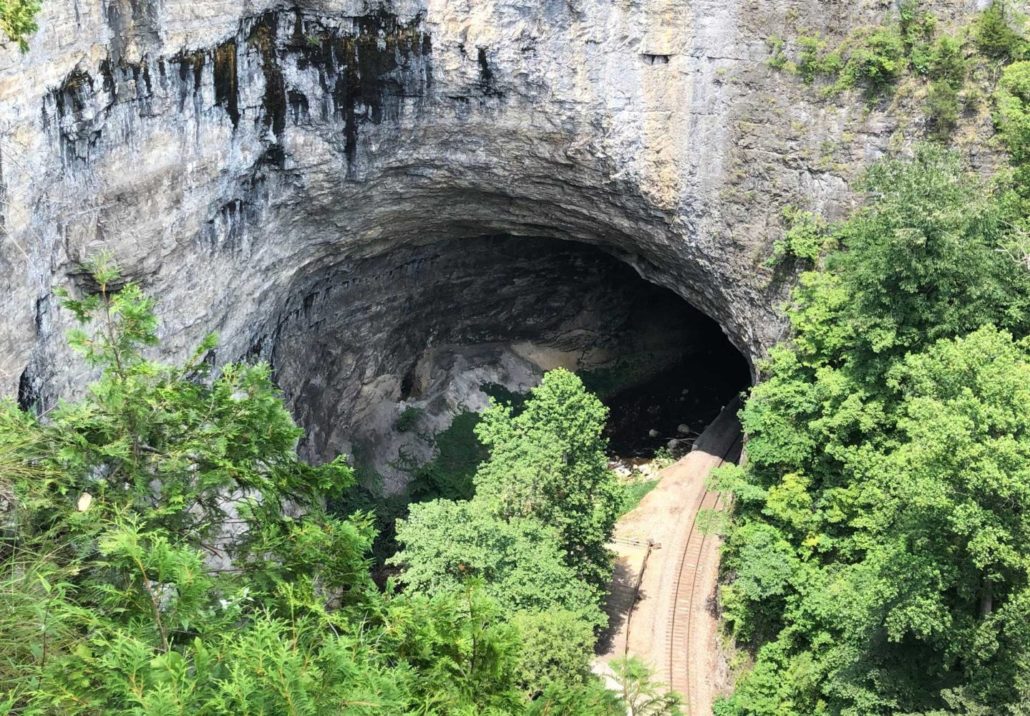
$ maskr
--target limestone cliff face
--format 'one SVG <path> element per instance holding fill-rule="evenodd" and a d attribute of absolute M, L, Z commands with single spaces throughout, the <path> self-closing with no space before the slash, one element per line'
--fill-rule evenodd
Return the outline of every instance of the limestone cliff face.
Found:
<path fill-rule="evenodd" d="M 884 17 L 889 3 L 813 0 L 401 0 L 379 3 L 332 0 L 46 0 L 29 53 L 0 48 L 0 265 L 7 282 L 0 296 L 0 391 L 26 399 L 65 393 L 83 378 L 80 363 L 68 360 L 62 336 L 69 319 L 57 306 L 53 290 L 80 281 L 79 261 L 106 249 L 158 299 L 168 357 L 179 356 L 210 330 L 222 335 L 217 359 L 282 354 L 277 331 L 305 282 L 344 264 L 400 247 L 491 234 L 568 239 L 598 244 L 718 320 L 735 344 L 753 359 L 781 335 L 784 323 L 777 309 L 786 285 L 763 266 L 787 202 L 835 214 L 848 204 L 847 173 L 883 151 L 896 127 L 883 112 L 820 103 L 795 80 L 769 70 L 766 37 L 800 27 L 833 33 Z M 974 9 L 975 1 L 937 3 L 953 14 Z"/>

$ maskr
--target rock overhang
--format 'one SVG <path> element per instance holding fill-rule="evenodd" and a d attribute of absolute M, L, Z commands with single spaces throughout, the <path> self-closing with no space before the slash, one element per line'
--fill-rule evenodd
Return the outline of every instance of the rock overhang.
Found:
<path fill-rule="evenodd" d="M 736 346 L 753 362 L 782 333 L 781 288 L 771 285 L 763 263 L 768 237 L 727 230 L 727 125 L 735 98 L 709 81 L 714 62 L 699 50 L 736 44 L 734 63 L 746 62 L 747 28 L 731 7 L 716 18 L 704 2 L 684 9 L 688 23 L 660 40 L 681 47 L 662 68 L 641 62 L 645 24 L 668 21 L 593 2 L 581 9 L 544 6 L 531 12 L 517 3 L 497 1 L 462 8 L 437 1 L 330 9 L 314 2 L 287 7 L 259 3 L 249 12 L 212 5 L 213 21 L 202 28 L 174 2 L 152 17 L 121 15 L 122 40 L 114 43 L 109 18 L 98 18 L 88 53 L 54 53 L 47 62 L 27 56 L 41 82 L 23 86 L 5 119 L 22 145 L 7 144 L 0 160 L 7 201 L 3 258 L 17 279 L 5 306 L 3 386 L 11 394 L 24 376 L 55 394 L 69 391 L 83 376 L 61 344 L 66 320 L 51 293 L 90 255 L 106 249 L 159 299 L 168 356 L 181 355 L 209 329 L 222 334 L 221 360 L 241 357 L 253 347 L 261 319 L 280 310 L 296 278 L 342 261 L 386 253 L 398 247 L 493 234 L 591 242 L 633 266 L 645 279 L 670 288 L 719 322 Z M 27 170 L 21 159 L 36 157 L 42 171 Z M 0 82 L 13 82 L 13 71 L 0 65 Z M 157 29 L 128 31 L 126 21 Z M 54 42 L 44 21 L 41 41 Z"/>

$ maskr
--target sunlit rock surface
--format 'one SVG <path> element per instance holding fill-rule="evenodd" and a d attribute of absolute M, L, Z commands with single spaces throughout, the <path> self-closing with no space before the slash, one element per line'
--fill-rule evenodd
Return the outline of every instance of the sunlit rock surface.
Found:
<path fill-rule="evenodd" d="M 305 375 L 304 360 L 324 360 L 324 353 L 295 351 L 309 344 L 277 327 L 320 284 L 318 296 L 332 296 L 341 266 L 374 266 L 373 256 L 487 234 L 565 239 L 596 244 L 716 319 L 739 349 L 754 360 L 783 333 L 780 306 L 790 279 L 765 266 L 786 203 L 837 214 L 851 202 L 846 190 L 848 176 L 884 151 L 897 128 L 884 114 L 853 103 L 823 104 L 794 79 L 769 70 L 767 37 L 805 29 L 833 33 L 882 18 L 885 4 L 803 0 L 620 2 L 605 0 L 522 0 L 274 3 L 263 0 L 45 0 L 38 31 L 24 55 L 11 45 L 0 49 L 0 261 L 6 284 L 0 296 L 0 388 L 4 394 L 45 405 L 81 386 L 85 369 L 69 357 L 62 335 L 70 320 L 54 298 L 54 289 L 81 283 L 81 260 L 108 251 L 132 278 L 158 297 L 166 358 L 179 358 L 211 330 L 222 336 L 216 362 L 253 355 L 274 360 L 284 375 Z M 373 336 L 376 326 L 355 313 L 348 326 Z M 319 312 L 350 311 L 323 301 Z M 975 3 L 940 3 L 958 11 Z"/>

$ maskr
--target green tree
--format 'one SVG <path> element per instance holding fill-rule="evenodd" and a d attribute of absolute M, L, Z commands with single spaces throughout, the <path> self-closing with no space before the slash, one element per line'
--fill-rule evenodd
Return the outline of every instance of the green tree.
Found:
<path fill-rule="evenodd" d="M 909 356 L 895 374 L 896 388 L 905 397 L 898 411 L 899 445 L 882 457 L 876 530 L 885 553 L 878 558 L 887 576 L 899 586 L 882 619 L 891 642 L 921 641 L 937 656 L 939 673 L 950 675 L 956 670 L 980 699 L 999 708 L 1027 702 L 1030 697 L 1030 571 L 1030 395 L 1030 345 L 988 326 L 963 338 L 942 341 L 921 354 Z"/>
<path fill-rule="evenodd" d="M 475 479 L 477 498 L 494 514 L 505 519 L 534 518 L 556 530 L 568 565 L 585 581 L 599 591 L 604 589 L 611 574 L 611 557 L 606 547 L 619 512 L 622 496 L 615 478 L 608 468 L 603 433 L 607 410 L 598 399 L 586 391 L 580 379 L 573 373 L 560 369 L 547 373 L 540 386 L 533 390 L 522 412 L 515 416 L 508 406 L 496 404 L 486 411 L 476 433 L 490 451 L 490 458 L 480 466 Z"/>
<path fill-rule="evenodd" d="M 1030 61 L 1014 62 L 1005 68 L 999 81 L 995 96 L 995 122 L 1000 136 L 1009 152 L 1011 158 L 1017 169 L 1017 178 L 1024 181 L 1027 177 L 1026 168 L 1030 161 Z M 1025 194 L 1025 187 L 1020 187 Z"/>
<path fill-rule="evenodd" d="M 889 160 L 870 172 L 868 206 L 831 230 L 841 246 L 801 279 L 791 316 L 794 338 L 773 351 L 741 417 L 749 437 L 747 466 L 722 471 L 719 483 L 737 497 L 724 557 L 723 604 L 736 638 L 754 652 L 755 663 L 717 714 L 823 714 L 1019 713 L 1027 698 L 1027 523 L 1022 519 L 1030 486 L 1028 446 L 1027 301 L 1030 296 L 1030 274 L 1004 249 L 1020 225 L 1019 207 L 988 185 L 967 178 L 953 156 L 923 148 L 909 161 Z"/>
<path fill-rule="evenodd" d="M 341 460 L 317 468 L 301 463 L 294 451 L 299 434 L 263 366 L 226 366 L 216 375 L 207 374 L 203 357 L 214 342 L 209 338 L 183 367 L 148 361 L 142 350 L 157 343 L 153 304 L 132 284 L 112 290 L 120 281 L 113 267 L 95 266 L 96 292 L 64 303 L 83 323 L 72 342 L 102 374 L 82 401 L 63 404 L 42 420 L 6 403 L 0 409 L 0 494 L 8 507 L 0 533 L 0 623 L 6 637 L 0 645 L 0 684 L 7 708 L 29 713 L 295 714 L 392 713 L 513 714 L 526 710 L 526 697 L 518 685 L 521 651 L 517 633 L 490 598 L 475 589 L 434 596 L 383 596 L 371 585 L 365 556 L 373 539 L 366 515 L 336 520 L 323 510 L 324 498 L 348 486 L 351 471 Z"/>
<path fill-rule="evenodd" d="M 879 380 L 886 363 L 941 338 L 968 332 L 989 321 L 1021 331 L 1028 323 L 1027 298 L 1030 279 L 1024 270 L 998 251 L 1013 219 L 989 187 L 965 174 L 955 155 L 931 146 L 922 146 L 912 160 L 885 160 L 870 170 L 864 187 L 872 201 L 836 229 L 843 250 L 828 258 L 829 276 L 804 280 L 799 298 L 802 307 L 795 315 L 802 357 L 863 369 Z"/>
<path fill-rule="evenodd" d="M 979 51 L 989 57 L 1000 60 L 1010 60 L 1019 59 L 1025 52 L 1026 40 L 1011 25 L 1013 13 L 1006 0 L 993 0 L 977 19 L 973 27 L 973 34 Z"/>
<path fill-rule="evenodd" d="M 577 690 L 592 681 L 591 668 L 596 640 L 595 625 L 580 612 L 558 608 L 552 608 L 545 611 L 523 611 L 514 613 L 509 620 L 518 632 L 522 648 L 517 672 L 520 686 L 532 697 L 537 698 L 549 691 Z"/>
<path fill-rule="evenodd" d="M 398 521 L 397 540 L 404 547 L 388 563 L 403 567 L 401 581 L 408 591 L 430 594 L 461 591 L 469 578 L 482 579 L 485 589 L 505 610 L 516 611 L 570 610 L 593 626 L 600 626 L 603 621 L 595 591 L 577 578 L 576 571 L 566 563 L 555 530 L 532 518 L 515 518 L 506 521 L 485 511 L 479 502 L 436 501 L 412 505 L 407 519 Z"/>

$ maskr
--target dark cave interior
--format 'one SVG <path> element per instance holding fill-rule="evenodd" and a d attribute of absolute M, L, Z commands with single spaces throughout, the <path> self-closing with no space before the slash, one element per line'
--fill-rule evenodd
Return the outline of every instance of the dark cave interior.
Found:
<path fill-rule="evenodd" d="M 299 277 L 277 322 L 272 360 L 279 382 L 308 437 L 301 450 L 319 461 L 340 453 L 374 455 L 372 469 L 382 477 L 386 494 L 402 492 L 407 478 L 397 463 L 418 464 L 433 458 L 433 436 L 445 430 L 458 413 L 481 410 L 487 403 L 484 385 L 500 386 L 515 394 L 526 393 L 545 371 L 560 366 L 577 372 L 611 409 L 608 431 L 612 456 L 621 459 L 647 458 L 663 447 L 682 454 L 725 404 L 750 384 L 750 367 L 715 322 L 669 290 L 643 280 L 632 267 L 597 246 L 532 237 L 488 236 L 406 246 L 373 256 L 336 260 Z M 398 430 L 400 415 L 417 416 L 416 430 Z"/>

